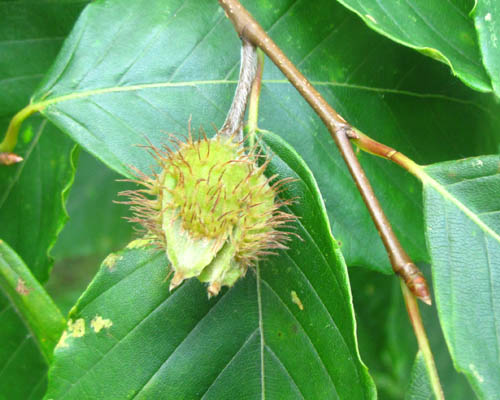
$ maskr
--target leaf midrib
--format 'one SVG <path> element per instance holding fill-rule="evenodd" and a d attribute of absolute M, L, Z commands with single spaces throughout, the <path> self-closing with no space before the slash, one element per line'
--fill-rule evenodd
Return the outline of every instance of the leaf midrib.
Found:
<path fill-rule="evenodd" d="M 165 82 L 147 83 L 125 86 L 116 86 L 71 93 L 48 99 L 39 101 L 34 101 L 27 107 L 33 112 L 42 111 L 48 106 L 66 101 L 74 100 L 104 94 L 144 90 L 151 89 L 175 87 L 192 87 L 212 85 L 221 85 L 225 84 L 236 85 L 238 80 L 227 80 L 201 80 L 177 82 Z M 358 90 L 370 91 L 378 93 L 386 93 L 427 99 L 431 98 L 474 106 L 486 112 L 482 107 L 471 101 L 440 94 L 426 93 L 420 93 L 404 90 L 357 85 L 349 83 L 328 81 L 311 81 L 312 84 L 318 86 L 343 87 Z M 289 84 L 289 80 L 265 79 L 261 83 L 268 84 Z M 47 98 L 42 95 L 41 98 Z"/>
<path fill-rule="evenodd" d="M 444 199 L 449 201 L 465 214 L 471 221 L 475 224 L 486 234 L 490 236 L 500 244 L 500 235 L 496 232 L 488 225 L 482 220 L 479 217 L 476 213 L 469 208 L 456 197 L 452 194 L 446 190 L 446 185 L 441 184 L 424 171 L 424 168 L 420 167 L 415 171 L 425 186 L 431 187 L 439 193 Z"/>

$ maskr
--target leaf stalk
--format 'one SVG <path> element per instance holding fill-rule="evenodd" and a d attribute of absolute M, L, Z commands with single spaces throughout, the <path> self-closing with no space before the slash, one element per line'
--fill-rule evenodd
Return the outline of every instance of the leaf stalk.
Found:
<path fill-rule="evenodd" d="M 242 37 L 240 72 L 239 78 L 233 100 L 225 121 L 222 127 L 218 133 L 219 136 L 231 137 L 237 142 L 243 141 L 243 121 L 253 82 L 256 74 L 257 66 L 256 48 L 253 43 Z"/>
<path fill-rule="evenodd" d="M 39 110 L 37 105 L 31 104 L 21 110 L 14 116 L 10 122 L 5 136 L 3 140 L 0 144 L 0 152 L 4 152 L 9 153 L 13 151 L 17 143 L 19 130 L 23 121 L 28 117 Z"/>
<path fill-rule="evenodd" d="M 402 279 L 400 279 L 401 287 L 407 310 L 418 344 L 419 348 L 422 353 L 431 385 L 436 400 L 444 400 L 445 398 L 440 382 L 438 373 L 429 343 L 421 317 L 417 301 L 414 295 L 410 291 Z"/>
<path fill-rule="evenodd" d="M 263 70 L 264 66 L 264 53 L 259 48 L 257 51 L 257 69 L 254 81 L 253 82 L 249 102 L 248 120 L 246 129 L 247 129 L 250 145 L 252 148 L 255 141 L 255 135 L 258 128 L 258 115 L 260 95 L 262 83 Z"/>
<path fill-rule="evenodd" d="M 66 325 L 66 322 L 59 309 L 54 303 L 52 299 L 39 282 L 33 275 L 29 269 L 14 251 L 4 242 L 0 239 L 0 292 L 6 295 L 28 329 L 34 338 L 46 362 L 49 363 L 52 359 L 54 349 L 59 340 L 60 336 Z"/>

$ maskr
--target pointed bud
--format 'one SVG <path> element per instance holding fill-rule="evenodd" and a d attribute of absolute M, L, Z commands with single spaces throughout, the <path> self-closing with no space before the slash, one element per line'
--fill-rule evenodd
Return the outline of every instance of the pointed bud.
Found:
<path fill-rule="evenodd" d="M 0 152 L 0 164 L 7 165 L 11 165 L 23 161 L 23 158 L 17 155 L 17 154 L 6 152 Z"/>

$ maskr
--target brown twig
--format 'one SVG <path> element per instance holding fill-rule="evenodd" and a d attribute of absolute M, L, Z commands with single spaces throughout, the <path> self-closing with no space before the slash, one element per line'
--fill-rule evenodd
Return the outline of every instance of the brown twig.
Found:
<path fill-rule="evenodd" d="M 391 147 L 381 143 L 356 130 L 355 135 L 352 140 L 358 147 L 364 151 L 386 159 L 392 161 L 409 172 L 415 175 L 414 166 L 416 164 L 403 154 L 396 150 Z"/>
<path fill-rule="evenodd" d="M 370 213 L 384 244 L 394 271 L 402 277 L 408 287 L 416 296 L 427 304 L 431 304 L 430 294 L 424 277 L 401 246 L 390 225 L 357 158 L 354 153 L 349 139 L 358 137 L 358 133 L 328 104 L 318 92 L 285 55 L 244 7 L 236 0 L 219 0 L 239 36 L 248 40 L 263 50 L 266 54 L 284 74 L 311 106 L 325 124 L 341 153 Z"/>
<path fill-rule="evenodd" d="M 436 400 L 444 400 L 445 398 L 440 382 L 439 377 L 429 343 L 423 324 L 418 305 L 414 295 L 410 292 L 402 280 L 401 283 L 401 287 L 405 303 L 410 320 L 416 336 L 419 348 L 422 353 L 426 367 L 433 392 L 435 396 Z"/>

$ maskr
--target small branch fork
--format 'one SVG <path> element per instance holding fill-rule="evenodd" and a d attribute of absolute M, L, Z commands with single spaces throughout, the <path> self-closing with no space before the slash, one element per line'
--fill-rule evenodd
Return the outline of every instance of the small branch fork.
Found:
<path fill-rule="evenodd" d="M 237 0 L 218 0 L 233 24 L 237 33 L 243 41 L 240 80 L 231 109 L 223 129 L 226 125 L 237 102 L 242 103 L 237 99 L 245 63 L 244 48 L 250 43 L 262 50 L 284 74 L 324 122 L 341 153 L 370 213 L 384 244 L 394 271 L 401 279 L 401 286 L 408 313 L 420 348 L 422 352 L 433 391 L 436 399 L 444 400 L 444 396 L 430 346 L 424 328 L 416 299 L 418 298 L 430 306 L 431 300 L 429 291 L 425 278 L 406 253 L 395 235 L 352 148 L 351 141 L 363 150 L 387 159 L 393 161 L 410 172 L 417 175 L 418 165 L 397 151 L 368 137 L 351 126 L 324 100 L 320 94 L 297 69 L 248 12 Z M 256 130 L 258 100 L 263 61 L 260 59 L 257 79 L 250 96 L 254 101 L 250 103 L 249 120 L 249 132 Z M 245 113 L 246 99 L 243 108 L 240 114 Z M 252 81 L 256 73 L 252 68 Z M 237 125 L 241 126 L 242 116 Z M 251 92 L 247 91 L 245 97 Z"/>
<path fill-rule="evenodd" d="M 412 293 L 427 304 L 431 304 L 430 294 L 425 279 L 422 274 L 409 257 L 402 247 L 394 233 L 390 224 L 382 209 L 364 172 L 353 150 L 350 140 L 359 138 L 360 134 L 341 117 L 323 98 L 319 93 L 291 62 L 243 6 L 236 0 L 218 0 L 233 24 L 238 34 L 245 42 L 249 41 L 264 51 L 312 107 L 325 124 L 341 153 L 369 211 L 386 248 L 393 269 L 404 281 Z"/>

